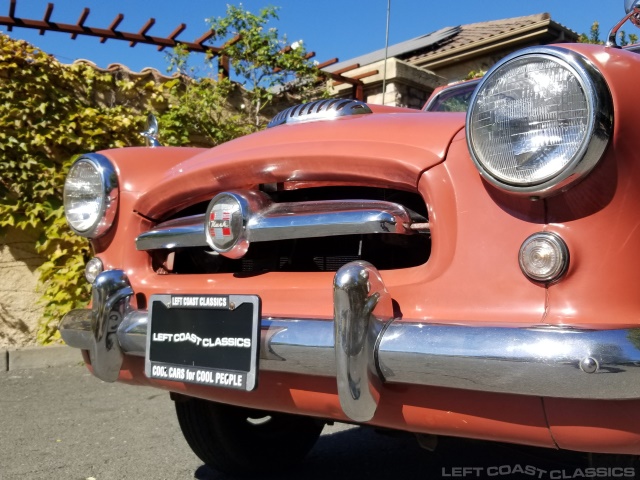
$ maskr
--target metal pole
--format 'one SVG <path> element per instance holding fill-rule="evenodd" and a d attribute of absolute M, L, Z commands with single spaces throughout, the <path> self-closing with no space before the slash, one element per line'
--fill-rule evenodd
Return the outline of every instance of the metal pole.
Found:
<path fill-rule="evenodd" d="M 388 50 L 389 36 L 390 11 L 391 0 L 388 0 L 387 9 L 386 28 L 385 51 L 384 65 L 383 82 L 382 93 L 383 95 L 382 100 L 382 104 L 385 105 L 386 89 L 387 63 Z"/>

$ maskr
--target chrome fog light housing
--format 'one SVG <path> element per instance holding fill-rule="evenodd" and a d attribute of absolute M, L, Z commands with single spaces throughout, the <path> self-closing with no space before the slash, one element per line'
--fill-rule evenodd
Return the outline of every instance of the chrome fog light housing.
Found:
<path fill-rule="evenodd" d="M 607 145 L 612 132 L 613 107 L 610 92 L 601 74 L 591 62 L 575 52 L 559 47 L 532 47 L 508 56 L 493 67 L 481 82 L 473 96 L 467 115 L 466 132 L 470 153 L 481 175 L 490 183 L 506 191 L 533 197 L 547 196 L 567 188 L 589 173 L 599 161 Z"/>
<path fill-rule="evenodd" d="M 230 258 L 241 258 L 247 251 L 249 243 L 245 235 L 245 229 L 248 213 L 248 207 L 246 199 L 240 195 L 230 192 L 225 192 L 215 196 L 211 201 L 207 209 L 205 218 L 206 224 L 205 232 L 207 243 L 216 252 Z"/>
<path fill-rule="evenodd" d="M 532 235 L 525 240 L 522 245 L 519 252 L 519 262 L 521 270 L 527 277 L 533 281 L 543 283 L 551 283 L 557 281 L 563 276 L 567 269 L 569 264 L 569 251 L 565 242 L 559 235 L 549 232 L 541 232 Z"/>
<path fill-rule="evenodd" d="M 96 257 L 92 257 L 87 263 L 85 267 L 85 277 L 87 281 L 92 285 L 96 279 L 98 275 L 104 271 L 104 267 L 102 261 Z"/>
<path fill-rule="evenodd" d="M 229 258 L 236 259 L 243 257 L 246 253 L 252 240 L 247 227 L 259 220 L 260 216 L 257 212 L 264 212 L 267 206 L 271 204 L 270 198 L 260 191 L 228 191 L 217 194 L 210 202 L 205 213 L 205 234 L 208 245 L 217 253 Z"/>
<path fill-rule="evenodd" d="M 119 192 L 117 175 L 114 167 L 106 157 L 98 154 L 89 154 L 81 157 L 72 165 L 66 179 L 63 193 L 65 216 L 70 227 L 76 234 L 89 238 L 96 238 L 104 234 L 111 227 L 117 210 L 118 196 Z"/>

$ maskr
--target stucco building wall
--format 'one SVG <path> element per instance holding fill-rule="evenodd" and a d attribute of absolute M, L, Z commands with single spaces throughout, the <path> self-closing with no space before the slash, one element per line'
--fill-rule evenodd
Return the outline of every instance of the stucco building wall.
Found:
<path fill-rule="evenodd" d="M 38 302 L 40 295 L 36 292 L 38 274 L 36 270 L 44 261 L 34 250 L 34 245 L 38 234 L 34 230 L 28 231 L 13 229 L 9 229 L 0 235 L 0 310 L 0 348 L 24 346 L 34 344 L 38 321 L 41 316 L 43 308 Z"/>

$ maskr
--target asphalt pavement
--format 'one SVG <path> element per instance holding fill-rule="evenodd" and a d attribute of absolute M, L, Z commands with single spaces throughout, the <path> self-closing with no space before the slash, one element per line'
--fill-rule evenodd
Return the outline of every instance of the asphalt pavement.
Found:
<path fill-rule="evenodd" d="M 56 480 L 181 479 L 226 479 L 230 478 L 205 466 L 191 451 L 182 437 L 168 393 L 147 387 L 104 383 L 89 374 L 84 367 L 76 365 L 0 372 L 0 479 Z M 371 429 L 337 424 L 326 428 L 321 438 L 303 465 L 291 472 L 274 476 L 256 476 L 251 478 L 291 480 L 296 479 L 368 479 L 489 478 L 507 479 L 524 478 L 577 478 L 576 469 L 586 468 L 583 454 L 561 454 L 552 450 L 518 447 L 509 445 L 444 438 L 434 453 L 421 449 L 412 434 L 382 434 Z"/>

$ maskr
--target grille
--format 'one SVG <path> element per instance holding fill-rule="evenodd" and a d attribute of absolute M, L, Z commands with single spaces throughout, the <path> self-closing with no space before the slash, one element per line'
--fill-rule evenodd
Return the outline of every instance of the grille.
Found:
<path fill-rule="evenodd" d="M 246 275 L 268 272 L 311 272 L 336 271 L 346 263 L 356 260 L 369 261 L 380 270 L 407 268 L 427 263 L 431 249 L 430 234 L 425 232 L 411 235 L 383 234 L 379 233 L 292 239 L 252 243 L 246 255 L 239 259 L 231 259 L 214 253 L 208 247 L 195 247 L 155 250 L 149 251 L 154 269 L 159 273 L 186 274 L 232 273 Z M 426 218 L 427 208 L 420 196 L 412 193 L 383 189 L 356 187 L 329 187 L 275 192 L 270 194 L 274 202 L 294 202 L 347 199 L 383 200 L 398 203 Z M 206 209 L 206 203 L 188 208 L 175 218 L 200 213 Z"/>

